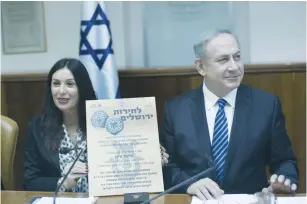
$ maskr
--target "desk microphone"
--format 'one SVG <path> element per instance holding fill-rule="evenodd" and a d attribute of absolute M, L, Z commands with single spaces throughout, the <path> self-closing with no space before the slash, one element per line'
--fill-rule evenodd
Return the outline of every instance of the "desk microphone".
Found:
<path fill-rule="evenodd" d="M 60 155 L 61 154 L 66 154 L 73 150 L 81 150 L 80 152 L 75 159 L 73 163 L 70 167 L 69 170 L 68 170 L 60 184 L 57 186 L 53 196 L 53 204 L 57 203 L 56 202 L 56 196 L 60 188 L 63 184 L 69 174 L 77 161 L 78 161 L 82 153 L 83 153 L 87 150 L 86 149 L 78 148 L 71 148 L 73 149 L 65 147 L 64 147 L 59 150 Z"/>
<path fill-rule="evenodd" d="M 177 189 L 182 187 L 188 183 L 194 180 L 198 180 L 201 176 L 202 177 L 207 174 L 216 169 L 216 168 L 213 162 L 210 158 L 206 156 L 208 159 L 209 163 L 213 164 L 213 167 L 207 169 L 199 173 L 184 181 L 178 184 L 159 194 L 148 200 L 141 203 L 142 204 L 149 204 L 151 200 L 152 201 L 168 193 L 175 191 Z"/>
<path fill-rule="evenodd" d="M 69 152 L 75 150 L 73 151 L 80 150 L 84 150 L 81 148 L 72 148 L 64 147 L 60 149 L 59 152 L 61 154 L 68 154 Z M 88 163 L 84 160 L 80 159 L 81 162 L 86 163 Z M 84 149 L 86 150 L 82 153 L 87 153 L 87 149 Z"/>
<path fill-rule="evenodd" d="M 82 148 L 74 148 L 62 147 L 61 149 L 60 147 L 59 153 L 62 154 L 68 154 L 70 151 L 80 149 Z"/>
<path fill-rule="evenodd" d="M 161 193 L 146 201 L 141 203 L 142 204 L 147 204 L 151 202 L 149 201 L 152 201 L 166 194 L 174 191 L 179 188 L 180 188 L 190 182 L 194 180 L 198 179 L 198 178 L 203 176 L 215 169 L 215 167 L 210 167 L 212 168 L 206 169 L 206 170 L 201 172 L 196 175 L 195 175 L 192 177 L 176 185 Z"/>

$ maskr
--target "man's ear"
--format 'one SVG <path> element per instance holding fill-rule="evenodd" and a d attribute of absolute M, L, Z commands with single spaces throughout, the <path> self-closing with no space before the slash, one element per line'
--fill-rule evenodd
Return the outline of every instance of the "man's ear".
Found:
<path fill-rule="evenodd" d="M 205 76 L 206 75 L 205 68 L 200 58 L 196 58 L 195 61 L 196 68 L 200 75 Z"/>

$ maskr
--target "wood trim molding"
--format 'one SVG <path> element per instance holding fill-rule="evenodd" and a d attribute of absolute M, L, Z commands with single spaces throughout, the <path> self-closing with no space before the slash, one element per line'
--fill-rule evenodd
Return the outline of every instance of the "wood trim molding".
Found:
<path fill-rule="evenodd" d="M 173 67 L 175 68 L 170 67 L 166 68 L 150 69 L 133 69 L 123 70 L 119 71 L 120 78 L 121 77 L 144 77 L 177 76 L 182 76 L 187 75 L 191 76 L 195 75 L 199 75 L 195 67 L 189 66 L 191 67 Z M 306 63 L 294 63 L 290 64 L 248 64 L 244 65 L 245 69 L 245 73 L 278 73 L 299 72 L 305 72 L 306 70 Z"/>
<path fill-rule="evenodd" d="M 191 66 L 185 67 L 176 67 L 172 68 L 172 67 L 144 69 L 145 68 L 139 69 L 133 69 L 119 70 L 119 74 L 120 78 L 141 77 L 150 77 L 173 76 L 184 76 L 188 75 L 189 76 L 198 75 L 197 70 Z M 306 63 L 298 63 L 276 64 L 245 64 L 245 73 L 249 74 L 258 73 L 278 73 L 301 72 L 306 72 Z M 1 74 L 1 82 L 26 81 L 45 81 L 47 78 L 47 73 L 9 73 L 5 74 Z"/>

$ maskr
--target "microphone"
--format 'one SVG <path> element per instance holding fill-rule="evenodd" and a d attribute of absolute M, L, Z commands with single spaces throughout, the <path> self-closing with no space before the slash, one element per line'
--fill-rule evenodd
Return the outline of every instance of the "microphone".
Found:
<path fill-rule="evenodd" d="M 60 149 L 59 152 L 61 154 L 67 154 L 71 151 L 76 149 L 74 148 L 72 148 L 64 147 Z"/>
<path fill-rule="evenodd" d="M 150 201 L 152 201 L 160 197 L 177 189 L 180 188 L 193 180 L 203 176 L 204 175 L 210 172 L 216 168 L 214 167 L 212 167 L 208 169 L 199 173 L 196 175 L 195 175 L 188 179 L 176 185 L 161 193 L 146 201 L 141 203 L 142 204 L 150 203 Z"/>
<path fill-rule="evenodd" d="M 82 148 L 72 148 L 64 147 L 60 149 L 59 152 L 61 154 L 68 154 L 70 151 L 75 150 L 75 151 L 78 150 L 82 150 Z M 86 163 L 86 161 L 81 159 L 80 160 L 81 162 Z M 87 153 L 87 149 L 85 149 L 84 153 Z"/>
<path fill-rule="evenodd" d="M 150 199 L 141 203 L 142 204 L 150 203 L 150 201 L 152 201 L 166 194 L 176 190 L 176 189 L 180 188 L 190 182 L 194 180 L 196 180 L 205 175 L 216 169 L 216 168 L 212 160 L 207 156 L 206 156 L 209 162 L 209 163 L 213 164 L 213 167 L 211 167 L 199 173 L 184 181 L 172 187 L 165 191 L 164 191 Z"/>
<path fill-rule="evenodd" d="M 73 150 L 79 150 L 77 149 L 81 150 L 80 152 L 75 159 L 73 163 L 70 167 L 69 170 L 68 170 L 60 184 L 56 187 L 53 197 L 53 204 L 57 203 L 56 202 L 56 196 L 60 188 L 63 184 L 69 174 L 77 161 L 78 161 L 82 153 L 83 153 L 87 150 L 85 149 L 79 148 L 75 148 L 71 149 L 66 147 L 59 149 L 59 153 L 64 154 L 66 154 Z"/>

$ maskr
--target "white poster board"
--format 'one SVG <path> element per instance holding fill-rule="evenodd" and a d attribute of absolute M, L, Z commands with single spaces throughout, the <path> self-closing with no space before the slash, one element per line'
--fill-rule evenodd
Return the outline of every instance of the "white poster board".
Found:
<path fill-rule="evenodd" d="M 153 97 L 147 97 L 145 98 L 113 99 L 105 100 L 95 100 L 86 102 L 87 136 L 88 162 L 89 172 L 88 176 L 89 184 L 89 196 L 122 195 L 125 193 L 148 192 L 149 193 L 162 192 L 164 189 L 159 139 L 155 98 Z"/>

